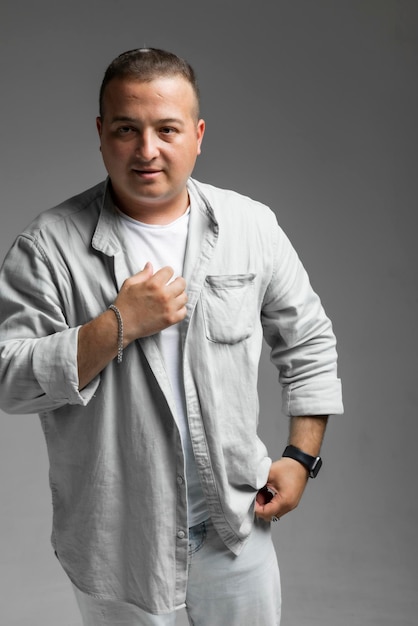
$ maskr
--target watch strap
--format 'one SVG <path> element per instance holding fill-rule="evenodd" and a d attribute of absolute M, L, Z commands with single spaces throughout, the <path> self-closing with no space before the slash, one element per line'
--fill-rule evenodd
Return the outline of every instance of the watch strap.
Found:
<path fill-rule="evenodd" d="M 304 452 L 295 446 L 291 445 L 288 445 L 283 452 L 282 456 L 291 458 L 301 463 L 308 470 L 310 478 L 315 478 L 317 475 L 322 465 L 322 460 L 320 456 L 315 457 Z"/>

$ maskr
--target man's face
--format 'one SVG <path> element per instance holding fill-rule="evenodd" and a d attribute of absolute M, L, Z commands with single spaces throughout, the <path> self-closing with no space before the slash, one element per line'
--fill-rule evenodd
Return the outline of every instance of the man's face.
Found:
<path fill-rule="evenodd" d="M 159 77 L 149 82 L 141 82 L 130 79 L 112 79 L 105 89 L 103 104 L 103 117 L 96 120 L 101 143 L 101 150 L 105 166 L 111 179 L 115 202 L 119 209 L 134 218 L 147 223 L 169 223 L 186 211 L 188 200 L 186 182 L 194 167 L 196 159 L 199 154 L 205 126 L 204 121 L 196 119 L 197 102 L 192 86 L 181 76 Z"/>

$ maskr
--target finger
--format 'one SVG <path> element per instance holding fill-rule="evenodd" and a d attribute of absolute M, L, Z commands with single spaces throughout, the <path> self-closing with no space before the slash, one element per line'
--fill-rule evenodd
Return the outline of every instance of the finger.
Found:
<path fill-rule="evenodd" d="M 170 294 L 174 297 L 177 297 L 183 294 L 185 294 L 186 285 L 186 281 L 181 277 L 177 277 L 168 285 L 168 289 Z M 187 301 L 187 297 L 186 295 L 186 300 L 184 301 Z"/>
<path fill-rule="evenodd" d="M 132 278 L 135 278 L 135 282 L 144 282 L 150 278 L 153 274 L 154 270 L 152 264 L 149 262 L 147 262 L 142 270 L 141 270 L 135 274 Z"/>
<path fill-rule="evenodd" d="M 261 514 L 267 518 L 268 518 L 279 513 L 281 506 L 277 503 L 269 502 L 269 503 L 262 505 L 264 504 L 255 503 L 259 506 L 256 506 L 256 510 L 258 510 Z"/>
<path fill-rule="evenodd" d="M 272 522 L 280 520 L 284 513 L 277 511 L 270 512 L 260 511 L 256 509 L 255 512 L 256 517 L 260 518 L 267 522 Z"/>
<path fill-rule="evenodd" d="M 269 487 L 266 486 L 257 493 L 255 504 L 255 515 L 267 521 L 273 521 L 273 518 L 278 519 L 287 511 L 283 510 L 283 503 L 278 492 Z"/>
<path fill-rule="evenodd" d="M 173 278 L 174 274 L 174 270 L 171 266 L 166 266 L 156 271 L 152 277 L 156 284 L 161 285 L 166 285 Z"/>

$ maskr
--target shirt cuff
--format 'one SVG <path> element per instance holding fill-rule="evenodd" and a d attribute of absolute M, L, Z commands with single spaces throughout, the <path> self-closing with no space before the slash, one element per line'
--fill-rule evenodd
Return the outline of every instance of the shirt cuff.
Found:
<path fill-rule="evenodd" d="M 292 383 L 283 388 L 282 393 L 282 402 L 283 412 L 289 416 L 300 416 L 342 414 L 344 411 L 342 399 L 342 391 L 340 379 L 334 379 L 330 380 L 325 378 L 311 383 Z"/>
<path fill-rule="evenodd" d="M 87 405 L 96 391 L 100 381 L 100 376 L 95 377 L 83 390 L 79 391 L 77 360 L 78 333 L 80 326 L 44 337 L 37 342 L 33 352 L 33 370 L 39 384 L 45 393 L 54 403 Z"/>

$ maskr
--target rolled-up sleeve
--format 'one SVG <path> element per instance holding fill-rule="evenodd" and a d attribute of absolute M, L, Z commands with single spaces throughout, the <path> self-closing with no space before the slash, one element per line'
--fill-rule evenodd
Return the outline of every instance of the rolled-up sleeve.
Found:
<path fill-rule="evenodd" d="M 77 341 L 79 326 L 70 328 L 66 319 L 63 304 L 60 300 L 59 280 L 53 267 L 45 253 L 32 237 L 22 235 L 17 240 L 6 257 L 0 272 L 0 408 L 9 413 L 35 413 L 58 408 L 66 404 L 88 404 L 99 383 L 98 377 L 80 392 L 78 388 L 77 353 Z"/>
<path fill-rule="evenodd" d="M 273 275 L 265 296 L 262 312 L 262 321 L 265 338 L 271 349 L 271 359 L 279 371 L 279 380 L 282 386 L 282 407 L 285 414 L 294 416 L 339 414 L 343 412 L 341 382 L 337 376 L 337 361 L 336 340 L 331 323 L 322 306 L 320 299 L 312 288 L 307 274 L 297 254 L 283 231 L 278 227 L 275 247 L 276 255 Z"/>

